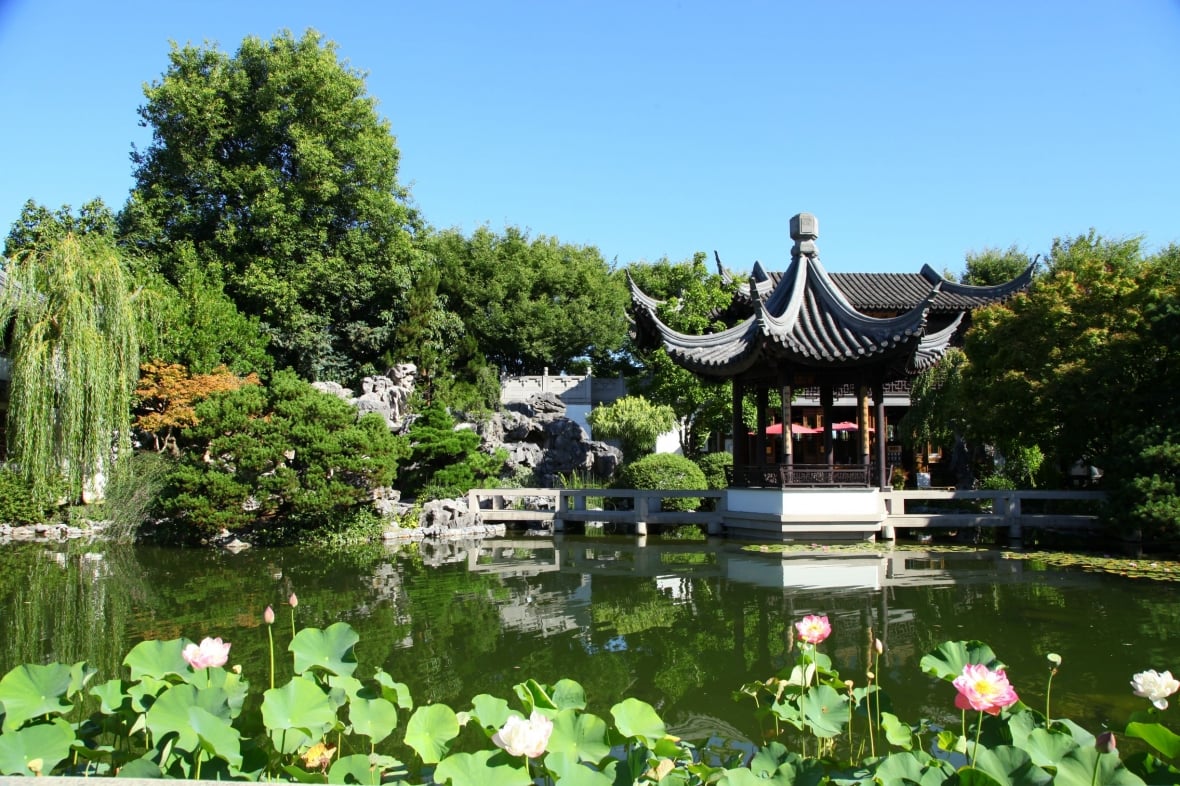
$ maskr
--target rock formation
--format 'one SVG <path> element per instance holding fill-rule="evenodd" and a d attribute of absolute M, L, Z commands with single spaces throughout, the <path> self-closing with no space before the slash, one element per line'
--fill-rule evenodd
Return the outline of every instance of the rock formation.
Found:
<path fill-rule="evenodd" d="M 321 391 L 329 393 L 353 404 L 361 415 L 371 412 L 380 413 L 391 429 L 400 429 L 408 415 L 408 403 L 413 392 L 417 371 L 416 366 L 411 363 L 402 363 L 388 370 L 386 374 L 367 377 L 362 381 L 362 394 L 354 398 L 352 390 L 333 382 L 317 382 L 312 385 Z"/>

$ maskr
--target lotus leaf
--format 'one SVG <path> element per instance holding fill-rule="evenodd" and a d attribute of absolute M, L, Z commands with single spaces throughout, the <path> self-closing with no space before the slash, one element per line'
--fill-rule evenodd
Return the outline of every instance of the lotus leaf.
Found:
<path fill-rule="evenodd" d="M 589 713 L 579 713 L 572 709 L 567 709 L 558 713 L 553 719 L 553 728 L 547 747 L 548 752 L 575 754 L 579 760 L 597 763 L 603 760 L 610 752 L 610 747 L 607 741 L 608 726 L 601 718 Z"/>
<path fill-rule="evenodd" d="M 355 671 L 357 662 L 353 648 L 359 640 L 359 636 L 351 626 L 343 622 L 336 622 L 326 629 L 308 628 L 299 631 L 287 649 L 294 654 L 294 666 L 297 673 L 302 674 L 311 669 L 321 670 L 329 674 L 347 676 Z"/>
<path fill-rule="evenodd" d="M 945 642 L 935 651 L 923 656 L 919 664 L 922 671 L 949 682 L 961 675 L 964 666 L 970 664 L 982 664 L 993 670 L 1005 667 L 987 644 L 976 640 Z"/>
<path fill-rule="evenodd" d="M 479 694 L 473 698 L 471 714 L 484 729 L 498 729 L 503 726 L 508 717 L 513 713 L 504 699 L 486 694 Z"/>
<path fill-rule="evenodd" d="M 449 756 L 439 763 L 434 775 L 434 780 L 439 783 L 454 786 L 528 786 L 533 782 L 524 767 L 510 764 L 507 756 L 501 751 L 481 751 L 474 753 L 460 753 Z M 494 764 L 492 759 L 499 759 Z"/>
<path fill-rule="evenodd" d="M 623 701 L 614 705 L 611 709 L 611 714 L 620 733 L 627 737 L 635 737 L 645 742 L 657 740 L 666 735 L 666 727 L 652 706 L 646 702 L 633 698 L 628 698 Z"/>
<path fill-rule="evenodd" d="M 27 721 L 44 715 L 61 714 L 73 708 L 66 699 L 74 682 L 70 666 L 60 663 L 22 665 L 10 670 L 0 681 L 0 701 L 5 713 L 1 730 L 6 734 L 19 728 Z"/>
<path fill-rule="evenodd" d="M 148 640 L 139 643 L 127 654 L 122 665 L 129 666 L 132 681 L 149 677 L 162 680 L 171 675 L 183 678 L 192 673 L 192 669 L 182 656 L 183 650 L 189 642 L 185 639 L 176 639 L 168 641 Z"/>
<path fill-rule="evenodd" d="M 397 709 L 392 703 L 383 698 L 372 699 L 354 698 L 349 705 L 349 721 L 354 732 L 369 737 L 374 745 L 388 737 L 397 726 Z"/>
<path fill-rule="evenodd" d="M 30 776 L 51 773 L 58 763 L 68 756 L 75 736 L 71 725 L 63 719 L 55 718 L 52 722 L 32 726 L 0 735 L 0 774 Z M 40 760 L 36 773 L 28 765 Z"/>
<path fill-rule="evenodd" d="M 267 690 L 264 694 L 261 710 L 264 724 L 273 734 L 287 730 L 301 731 L 314 743 L 336 724 L 336 713 L 324 692 L 312 681 L 302 677 L 295 677 L 283 687 Z M 283 748 L 287 752 L 288 745 L 284 743 Z"/>
<path fill-rule="evenodd" d="M 820 738 L 830 738 L 841 734 L 850 717 L 850 709 L 846 697 L 827 685 L 821 685 L 808 689 L 801 701 L 801 707 L 811 730 Z"/>
<path fill-rule="evenodd" d="M 411 717 L 407 725 L 405 742 L 413 748 L 425 763 L 430 764 L 438 763 L 446 754 L 450 744 L 459 733 L 460 728 L 457 717 L 451 707 L 441 704 L 419 706 Z"/>

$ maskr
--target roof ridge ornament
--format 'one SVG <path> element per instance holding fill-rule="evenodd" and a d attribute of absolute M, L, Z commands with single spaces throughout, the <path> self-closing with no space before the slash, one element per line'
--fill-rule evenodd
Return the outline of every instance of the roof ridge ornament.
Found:
<path fill-rule="evenodd" d="M 794 242 L 791 252 L 793 262 L 798 261 L 800 257 L 806 257 L 810 260 L 818 260 L 819 255 L 817 246 L 814 241 L 818 238 L 819 230 L 818 220 L 816 216 L 810 213 L 802 212 L 791 217 L 789 224 L 790 235 Z"/>

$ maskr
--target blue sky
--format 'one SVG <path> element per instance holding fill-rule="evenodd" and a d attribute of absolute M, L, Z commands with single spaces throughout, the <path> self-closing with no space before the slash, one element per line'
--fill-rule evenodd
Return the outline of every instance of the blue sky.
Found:
<path fill-rule="evenodd" d="M 232 53 L 244 37 L 315 28 L 337 43 L 340 56 L 368 74 L 367 87 L 390 122 L 401 152 L 401 175 L 426 219 L 437 227 L 518 226 L 571 243 L 594 245 L 618 264 L 718 250 L 727 267 L 745 272 L 756 259 L 777 270 L 789 260 L 788 218 L 803 210 L 819 216 L 821 257 L 830 271 L 913 272 L 924 263 L 958 272 L 968 251 L 1015 245 L 1031 254 L 1046 252 L 1054 238 L 1096 230 L 1107 237 L 1143 236 L 1150 251 L 1180 240 L 1180 0 L 997 2 L 708 2 L 651 0 L 336 3 L 259 0 L 83 3 L 58 0 L 0 0 L 0 226 L 6 232 L 28 198 L 55 208 L 99 196 L 118 209 L 132 187 L 131 146 L 150 142 L 137 116 L 144 83 L 161 78 L 170 41 L 215 44 Z"/>

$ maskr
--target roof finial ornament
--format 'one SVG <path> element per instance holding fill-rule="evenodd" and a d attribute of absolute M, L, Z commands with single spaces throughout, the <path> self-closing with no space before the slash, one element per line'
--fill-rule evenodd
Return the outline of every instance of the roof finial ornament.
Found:
<path fill-rule="evenodd" d="M 795 242 L 792 248 L 792 261 L 797 262 L 802 255 L 811 260 L 818 260 L 818 249 L 814 241 L 818 236 L 818 219 L 812 214 L 804 212 L 790 218 L 790 235 Z"/>

